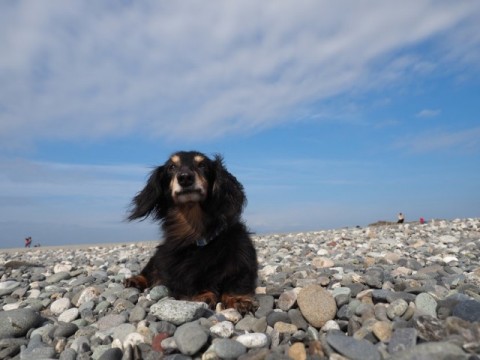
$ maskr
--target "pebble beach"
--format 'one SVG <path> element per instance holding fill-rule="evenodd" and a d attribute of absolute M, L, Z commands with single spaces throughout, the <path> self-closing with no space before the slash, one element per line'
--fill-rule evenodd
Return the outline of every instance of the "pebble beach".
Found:
<path fill-rule="evenodd" d="M 243 315 L 232 309 L 223 309 L 220 303 L 215 310 L 208 309 L 204 303 L 181 301 L 170 298 L 166 287 L 159 286 L 143 291 L 123 287 L 123 280 L 140 271 L 153 253 L 157 242 L 54 247 L 0 250 L 0 359 L 99 359 L 103 360 L 128 359 L 332 359 L 391 360 L 430 359 L 480 359 L 480 218 L 470 219 L 434 220 L 425 223 L 379 224 L 366 227 L 283 234 L 253 235 L 259 262 L 259 277 L 256 298 L 258 306 L 255 312 Z"/>

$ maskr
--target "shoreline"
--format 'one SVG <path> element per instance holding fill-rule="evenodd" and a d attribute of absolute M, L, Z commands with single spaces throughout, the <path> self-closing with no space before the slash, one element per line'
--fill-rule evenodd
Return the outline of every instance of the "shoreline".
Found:
<path fill-rule="evenodd" d="M 9 249 L 0 252 L 0 359 L 43 358 L 69 360 L 80 358 L 133 358 L 134 353 L 145 359 L 196 359 L 239 358 L 249 360 L 261 358 L 306 359 L 348 358 L 405 360 L 414 358 L 443 359 L 452 358 L 466 360 L 480 356 L 480 218 L 435 221 L 424 224 L 402 224 L 306 232 L 252 236 L 257 252 L 259 267 L 255 297 L 258 306 L 250 313 L 242 314 L 232 309 L 224 310 L 220 302 L 215 309 L 207 310 L 205 304 L 172 299 L 164 285 L 142 290 L 124 287 L 123 280 L 139 273 L 149 260 L 156 241 L 108 243 Z"/>
<path fill-rule="evenodd" d="M 89 243 L 77 244 L 44 245 L 37 247 L 34 246 L 29 248 L 22 247 L 0 248 L 0 252 L 16 252 L 33 251 L 43 249 L 49 250 L 62 249 L 84 249 L 94 247 L 103 247 L 107 248 L 137 244 L 141 245 L 146 244 L 160 244 L 161 238 L 153 240 L 147 240 L 119 242 Z M 267 236 L 285 236 L 302 233 L 307 234 L 311 234 L 335 231 L 343 231 L 383 227 L 420 225 L 419 221 L 411 221 L 400 224 L 392 221 L 379 220 L 379 221 L 363 226 L 350 226 L 335 228 L 312 230 L 283 232 L 251 233 L 252 238 L 257 238 Z M 480 219 L 480 217 L 476 217 L 472 218 L 437 219 L 432 219 L 425 223 L 424 225 L 446 221 L 446 222 L 465 221 Z"/>

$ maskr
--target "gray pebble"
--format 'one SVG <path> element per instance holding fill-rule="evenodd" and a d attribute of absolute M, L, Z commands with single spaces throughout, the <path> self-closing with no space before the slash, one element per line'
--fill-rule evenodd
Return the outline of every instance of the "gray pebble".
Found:
<path fill-rule="evenodd" d="M 329 345 L 341 354 L 352 360 L 380 360 L 381 358 L 380 354 L 374 345 L 368 341 L 363 339 L 359 340 L 344 335 L 344 334 L 337 332 L 333 331 L 328 334 L 326 339 Z"/>
<path fill-rule="evenodd" d="M 158 317 L 158 319 L 170 322 L 176 325 L 178 325 L 195 320 L 202 316 L 208 306 L 204 303 L 196 302 L 190 302 L 179 300 L 163 299 L 150 307 L 150 313 Z"/>
<path fill-rule="evenodd" d="M 480 302 L 473 300 L 466 300 L 464 301 L 460 301 L 453 309 L 452 314 L 465 320 L 473 322 L 480 321 Z"/>
<path fill-rule="evenodd" d="M 409 349 L 415 346 L 417 342 L 417 330 L 414 328 L 399 328 L 394 331 L 389 343 L 388 344 L 388 352 L 391 354 Z"/>
<path fill-rule="evenodd" d="M 219 339 L 214 342 L 213 347 L 214 351 L 220 358 L 225 359 L 235 359 L 247 352 L 247 348 L 245 346 L 238 342 L 234 340 L 228 339 Z"/>
<path fill-rule="evenodd" d="M 43 319 L 37 312 L 28 308 L 20 309 L 0 312 L 0 339 L 12 337 L 17 337 L 24 336 L 30 329 L 38 327 L 41 323 Z"/>
<path fill-rule="evenodd" d="M 207 342 L 208 336 L 204 328 L 194 321 L 193 323 L 187 323 L 178 327 L 174 335 L 175 340 L 179 350 L 186 355 L 192 355 L 198 352 Z"/>
<path fill-rule="evenodd" d="M 123 356 L 123 352 L 118 348 L 111 348 L 107 350 L 99 357 L 99 360 L 121 360 Z"/>

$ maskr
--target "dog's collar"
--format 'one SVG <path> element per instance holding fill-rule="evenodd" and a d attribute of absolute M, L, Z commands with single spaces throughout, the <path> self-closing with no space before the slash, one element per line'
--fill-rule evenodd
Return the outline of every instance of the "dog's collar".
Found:
<path fill-rule="evenodd" d="M 202 237 L 196 240 L 196 243 L 197 247 L 203 247 L 207 245 L 215 239 L 219 234 L 225 230 L 226 226 L 220 226 L 214 233 L 207 237 Z"/>

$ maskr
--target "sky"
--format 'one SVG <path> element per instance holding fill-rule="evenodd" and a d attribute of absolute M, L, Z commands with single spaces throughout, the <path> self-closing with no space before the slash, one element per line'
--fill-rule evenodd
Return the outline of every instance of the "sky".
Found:
<path fill-rule="evenodd" d="M 379 220 L 395 221 L 399 211 L 405 213 L 406 220 L 480 217 L 480 1 L 407 0 L 399 2 L 346 0 L 214 1 L 37 1 L 6 0 L 0 2 L 0 248 L 22 247 L 24 238 L 31 235 L 34 244 L 49 245 L 145 241 L 161 238 L 159 226 L 151 221 L 125 222 L 132 197 L 142 189 L 150 172 L 177 150 L 197 150 L 209 155 L 222 154 L 228 168 L 244 186 L 249 201 L 243 216 L 251 231 L 259 234 L 307 231 L 368 225 Z"/>

